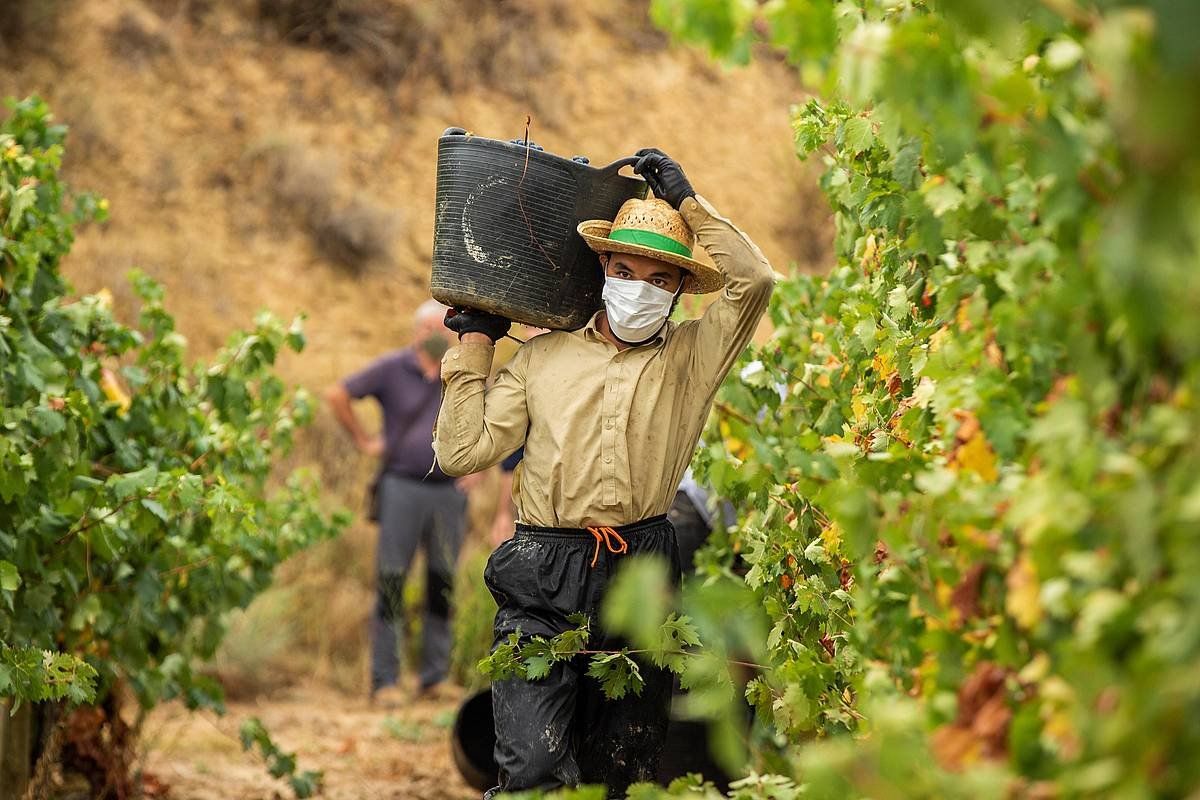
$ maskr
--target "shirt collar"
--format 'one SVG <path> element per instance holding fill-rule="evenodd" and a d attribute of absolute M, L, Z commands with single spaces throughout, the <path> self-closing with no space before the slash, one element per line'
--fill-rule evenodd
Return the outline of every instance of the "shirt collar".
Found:
<path fill-rule="evenodd" d="M 598 319 L 603 309 L 596 311 L 585 325 L 579 332 L 584 338 L 609 344 L 611 343 L 598 328 Z M 656 335 L 646 342 L 636 345 L 632 349 L 636 349 L 644 347 L 659 347 L 663 345 L 675 326 L 674 321 L 668 320 Z"/>

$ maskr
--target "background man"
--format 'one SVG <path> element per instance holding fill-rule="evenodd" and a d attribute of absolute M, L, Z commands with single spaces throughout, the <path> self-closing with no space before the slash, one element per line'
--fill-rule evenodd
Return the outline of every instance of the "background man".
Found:
<path fill-rule="evenodd" d="M 381 458 L 381 469 L 372 493 L 373 518 L 380 523 L 376 559 L 377 596 L 370 623 L 371 643 L 371 691 L 373 700 L 384 705 L 397 705 L 404 697 L 397 687 L 404 584 L 418 546 L 425 550 L 427 569 L 419 682 L 422 694 L 446 679 L 450 649 L 449 602 L 454 570 L 465 528 L 466 499 L 449 476 L 436 467 L 432 445 L 433 429 L 440 405 L 440 360 L 450 344 L 440 324 L 447 307 L 430 299 L 416 310 L 411 345 L 381 358 L 325 392 L 327 403 L 361 452 Z M 383 411 L 383 435 L 369 436 L 352 408 L 351 399 L 374 398 Z"/>
<path fill-rule="evenodd" d="M 677 576 L 680 568 L 675 535 L 665 515 L 688 464 L 718 386 L 756 328 L 771 292 L 774 274 L 759 250 L 694 191 L 677 163 L 658 150 L 643 150 L 634 169 L 649 182 L 656 199 L 627 201 L 614 220 L 583 221 L 578 230 L 605 267 L 604 307 L 579 332 L 553 331 L 527 341 L 487 388 L 495 341 L 507 333 L 509 321 L 481 312 L 461 309 L 446 316 L 461 341 L 443 359 L 444 402 L 435 433 L 438 461 L 448 474 L 466 474 L 491 466 L 524 444 L 524 458 L 513 479 L 519 515 L 515 535 L 494 550 L 484 576 L 499 606 L 493 629 L 498 642 L 513 632 L 551 637 L 572 626 L 567 616 L 581 611 L 593 619 L 593 648 L 620 646 L 597 625 L 604 590 L 621 559 L 636 553 L 658 554 L 670 562 Z M 654 779 L 667 726 L 672 676 L 645 664 L 642 696 L 608 702 L 582 663 L 556 663 L 543 680 L 501 680 L 492 686 L 501 786 L 508 791 L 596 782 L 607 783 L 612 797 L 622 797 L 630 782 Z M 666 320 L 682 292 L 705 293 L 725 288 L 701 318 L 676 325 Z M 716 270 L 691 258 L 696 237 L 720 268 Z"/>

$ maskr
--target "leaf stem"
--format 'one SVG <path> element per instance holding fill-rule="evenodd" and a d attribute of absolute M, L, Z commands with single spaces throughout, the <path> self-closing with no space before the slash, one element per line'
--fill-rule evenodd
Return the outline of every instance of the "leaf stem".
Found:
<path fill-rule="evenodd" d="M 713 406 L 721 413 L 734 418 L 748 425 L 755 425 L 754 421 L 741 412 L 735 409 L 726 402 L 720 401 L 715 401 Z"/>
<path fill-rule="evenodd" d="M 157 493 L 158 489 L 154 489 L 144 495 L 127 498 L 107 513 L 91 520 L 85 524 L 81 524 L 86 518 L 86 514 L 80 518 L 74 527 L 56 541 L 56 545 L 62 545 L 74 536 L 100 523 L 116 514 L 131 503 L 152 497 Z"/>
<path fill-rule="evenodd" d="M 659 651 L 646 648 L 643 649 L 607 650 L 601 649 L 582 649 L 574 652 L 575 654 L 590 655 L 605 655 L 624 654 L 629 655 L 655 653 L 660 652 L 665 655 L 699 656 L 703 653 L 688 651 Z M 768 671 L 772 671 L 772 667 L 752 662 L 726 658 L 725 663 Z"/>

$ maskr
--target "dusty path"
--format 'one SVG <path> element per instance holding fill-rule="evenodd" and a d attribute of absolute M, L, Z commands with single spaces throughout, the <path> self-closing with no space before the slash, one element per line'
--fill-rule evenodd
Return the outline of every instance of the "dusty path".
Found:
<path fill-rule="evenodd" d="M 420 701 L 389 711 L 372 708 L 363 698 L 349 696 L 321 685 L 306 685 L 283 690 L 269 698 L 230 703 L 224 718 L 208 712 L 191 713 L 175 702 L 155 710 L 145 723 L 142 743 L 146 772 L 156 781 L 167 785 L 171 800 L 287 800 L 293 796 L 284 781 L 272 779 L 259 757 L 242 751 L 238 737 L 238 727 L 247 717 L 258 716 L 281 749 L 296 752 L 300 769 L 319 769 L 325 772 L 325 787 L 320 797 L 329 800 L 473 800 L 480 796 L 462 781 L 452 761 L 449 736 L 461 689 L 443 700 Z"/>

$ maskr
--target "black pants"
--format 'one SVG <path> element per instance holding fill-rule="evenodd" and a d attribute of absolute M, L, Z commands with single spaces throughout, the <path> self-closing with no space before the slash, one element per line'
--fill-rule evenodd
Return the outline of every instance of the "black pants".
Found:
<path fill-rule="evenodd" d="M 497 740 L 495 752 L 502 790 L 549 789 L 586 783 L 606 783 L 611 797 L 624 797 L 629 783 L 654 780 L 667 729 L 673 680 L 671 673 L 643 662 L 639 664 L 645 684 L 641 694 L 608 701 L 596 679 L 586 675 L 588 656 L 580 656 L 573 660 L 554 664 L 548 677 L 533 681 L 512 679 L 495 682 L 492 691 Z M 518 525 L 516 535 L 492 552 L 484 578 L 498 605 L 494 628 L 497 645 L 517 630 L 524 636 L 553 636 L 576 626 L 566 618 L 577 611 L 587 614 L 593 623 L 589 649 L 620 649 L 625 643 L 599 629 L 599 612 L 608 582 L 624 560 L 638 554 L 658 554 L 668 561 L 673 579 L 678 581 L 680 569 L 674 530 L 664 515 L 615 529 L 629 546 L 626 554 L 614 554 L 598 543 L 587 530 L 546 528 Z"/>
<path fill-rule="evenodd" d="M 671 507 L 668 512 L 668 518 L 675 529 L 682 568 L 690 572 L 694 569 L 694 555 L 704 544 L 712 530 L 686 493 L 678 491 Z"/>

